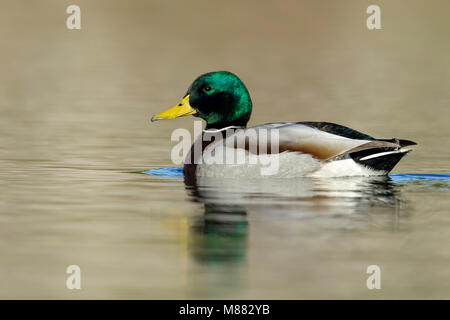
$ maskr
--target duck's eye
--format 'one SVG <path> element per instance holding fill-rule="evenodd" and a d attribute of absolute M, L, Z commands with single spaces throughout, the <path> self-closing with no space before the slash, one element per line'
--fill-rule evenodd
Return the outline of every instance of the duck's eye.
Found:
<path fill-rule="evenodd" d="M 203 91 L 207 92 L 211 90 L 211 87 L 209 86 L 205 86 L 203 89 Z"/>

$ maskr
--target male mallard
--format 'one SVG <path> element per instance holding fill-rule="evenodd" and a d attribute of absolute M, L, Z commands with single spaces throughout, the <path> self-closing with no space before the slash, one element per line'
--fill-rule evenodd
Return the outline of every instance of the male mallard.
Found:
<path fill-rule="evenodd" d="M 240 147 L 241 155 L 244 148 L 246 156 L 258 159 L 277 156 L 277 170 L 269 174 L 276 177 L 382 175 L 387 174 L 416 143 L 407 140 L 391 139 L 376 139 L 368 135 L 338 124 L 322 122 L 269 123 L 250 128 L 246 127 L 252 111 L 252 103 L 248 90 L 242 81 L 235 74 L 225 71 L 202 74 L 192 83 L 180 103 L 168 110 L 152 117 L 152 121 L 175 118 L 190 115 L 204 119 L 207 125 L 199 138 L 200 144 L 194 143 L 185 161 L 184 170 L 185 176 L 248 177 L 261 176 L 260 172 L 254 169 L 262 166 L 248 163 L 215 164 L 208 160 L 220 147 L 237 151 Z M 264 142 L 267 146 L 250 149 L 248 140 L 239 146 L 234 139 L 239 131 L 247 137 L 250 130 L 273 132 L 277 130 L 278 148 L 275 152 L 269 147 L 274 142 Z M 224 134 L 232 129 L 236 131 L 233 135 Z"/>

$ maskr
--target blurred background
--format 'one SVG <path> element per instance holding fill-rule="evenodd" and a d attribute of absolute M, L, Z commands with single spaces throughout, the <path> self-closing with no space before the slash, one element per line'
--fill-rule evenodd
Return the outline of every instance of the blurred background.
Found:
<path fill-rule="evenodd" d="M 171 132 L 180 126 L 193 131 L 193 117 L 149 124 L 150 116 L 176 104 L 196 76 L 209 71 L 228 70 L 239 75 L 249 88 L 254 104 L 251 124 L 279 121 L 326 121 L 339 123 L 379 138 L 403 138 L 418 142 L 420 147 L 397 166 L 395 173 L 449 173 L 450 36 L 449 1 L 400 0 L 394 1 L 343 0 L 339 1 L 194 1 L 43 0 L 39 1 L 3 0 L 0 13 L 0 238 L 0 298 L 367 298 L 450 297 L 448 284 L 450 251 L 443 246 L 450 240 L 450 220 L 441 218 L 448 210 L 448 186 L 437 185 L 434 190 L 422 185 L 388 191 L 387 200 L 401 193 L 407 216 L 416 214 L 417 220 L 406 220 L 402 233 L 393 232 L 391 213 L 399 204 L 388 204 L 388 218 L 355 220 L 301 220 L 298 207 L 291 213 L 261 220 L 257 213 L 229 230 L 228 226 L 212 239 L 203 219 L 209 204 L 186 191 L 182 179 L 155 178 L 134 172 L 170 166 Z M 390 288 L 374 293 L 365 288 L 365 267 L 378 261 L 388 267 Z M 81 265 L 84 289 L 72 292 L 65 288 L 65 268 L 71 264 Z M 73 3 L 81 7 L 81 30 L 66 29 L 67 7 Z M 366 8 L 372 4 L 380 5 L 382 30 L 368 30 Z M 211 250 L 221 250 L 224 246 L 233 252 L 212 265 L 201 258 Z M 343 214 L 348 203 L 327 203 L 325 212 Z M 365 212 L 373 213 L 374 204 L 364 205 Z M 341 187 L 320 187 L 337 193 Z M 360 194 L 350 203 L 359 207 Z M 359 182 L 349 187 L 354 193 L 359 189 Z M 241 207 L 230 210 L 245 216 Z"/>

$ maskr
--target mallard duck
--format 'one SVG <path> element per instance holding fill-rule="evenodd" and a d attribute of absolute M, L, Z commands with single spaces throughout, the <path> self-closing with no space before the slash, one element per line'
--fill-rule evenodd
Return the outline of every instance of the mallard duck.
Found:
<path fill-rule="evenodd" d="M 257 177 L 265 175 L 280 177 L 290 177 L 307 176 L 320 177 L 385 175 L 417 144 L 409 140 L 389 139 L 377 139 L 342 125 L 326 122 L 268 123 L 253 127 L 246 127 L 252 111 L 252 103 L 249 92 L 244 84 L 235 74 L 225 71 L 205 73 L 195 79 L 180 102 L 172 108 L 152 117 L 151 121 L 172 119 L 189 115 L 206 120 L 206 127 L 187 155 L 184 165 L 184 176 L 241 177 Z M 236 162 L 224 164 L 214 163 L 210 158 L 219 151 L 219 147 L 234 151 L 243 150 L 247 159 L 268 161 L 277 156 L 277 169 L 268 174 L 262 174 L 261 167 L 264 161 Z M 270 134 L 276 132 L 278 150 L 273 151 L 270 147 L 275 144 L 273 140 L 262 140 L 258 134 L 257 141 L 258 148 L 250 148 L 248 139 L 242 144 L 237 144 L 235 138 L 239 132 L 248 138 L 251 130 L 259 132 L 264 130 Z"/>

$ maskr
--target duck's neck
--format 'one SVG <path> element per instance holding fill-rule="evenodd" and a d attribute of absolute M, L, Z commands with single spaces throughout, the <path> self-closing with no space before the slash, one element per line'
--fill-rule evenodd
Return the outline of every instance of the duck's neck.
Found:
<path fill-rule="evenodd" d="M 247 124 L 247 120 L 242 120 L 238 119 L 234 121 L 220 122 L 211 124 L 207 123 L 205 129 L 206 130 L 220 130 L 225 129 L 230 127 L 245 128 Z"/>

